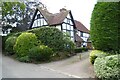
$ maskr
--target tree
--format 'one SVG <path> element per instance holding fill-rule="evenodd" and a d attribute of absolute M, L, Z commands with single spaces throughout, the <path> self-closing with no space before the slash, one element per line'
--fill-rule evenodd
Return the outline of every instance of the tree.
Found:
<path fill-rule="evenodd" d="M 93 11 L 92 14 L 91 21 L 90 34 L 92 43 L 95 49 L 97 49 L 105 51 L 109 51 L 113 50 L 114 51 L 118 51 L 120 48 L 119 42 L 120 38 L 120 17 L 119 19 L 120 13 L 120 2 L 98 2 L 95 6 Z"/>
<path fill-rule="evenodd" d="M 3 20 L 6 24 L 7 25 L 3 24 L 2 28 L 4 32 L 5 31 L 7 30 L 6 27 L 6 26 L 14 23 L 19 21 L 21 17 L 25 17 L 23 16 L 25 9 L 25 4 L 20 2 L 3 2 L 2 5 L 2 22 Z"/>
<path fill-rule="evenodd" d="M 3 10 L 2 14 L 3 16 L 2 17 L 2 21 L 4 21 L 8 23 L 9 24 L 16 24 L 16 27 L 13 28 L 12 31 L 13 32 L 27 30 L 31 21 L 33 15 L 35 10 L 35 7 L 39 5 L 44 5 L 40 2 L 29 2 L 26 0 L 21 1 L 23 2 L 3 2 L 2 7 L 3 5 L 2 10 Z M 5 26 L 4 24 L 3 26 Z"/>

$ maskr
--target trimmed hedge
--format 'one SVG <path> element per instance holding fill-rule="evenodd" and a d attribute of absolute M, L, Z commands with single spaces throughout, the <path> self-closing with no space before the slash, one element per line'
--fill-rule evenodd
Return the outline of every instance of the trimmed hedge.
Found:
<path fill-rule="evenodd" d="M 118 55 L 112 55 L 110 56 L 99 58 L 96 59 L 94 65 L 94 70 L 96 74 L 97 77 L 101 80 L 119 80 L 120 78 L 120 63 L 119 65 L 120 59 L 119 60 L 120 56 L 119 58 Z"/>
<path fill-rule="evenodd" d="M 108 54 L 102 51 L 98 50 L 93 50 L 90 54 L 89 58 L 92 65 L 93 64 L 94 64 L 96 58 L 99 57 L 103 57 L 108 55 Z"/>
<path fill-rule="evenodd" d="M 5 51 L 6 51 L 8 55 L 10 55 L 14 54 L 14 52 L 13 48 L 16 42 L 17 37 L 13 37 L 11 36 L 10 38 L 9 36 L 5 42 Z"/>
<path fill-rule="evenodd" d="M 95 49 L 106 51 L 112 51 L 110 50 L 117 51 L 120 49 L 120 45 L 117 44 L 119 44 L 120 36 L 120 29 L 119 31 L 120 25 L 120 18 L 117 16 L 120 16 L 120 2 L 98 2 L 95 6 L 93 12 L 92 11 L 91 24 L 90 30 L 91 40 L 93 45 Z"/>
<path fill-rule="evenodd" d="M 35 61 L 43 61 L 50 60 L 50 59 L 53 54 L 53 53 L 52 49 L 46 46 L 42 45 L 34 47 L 29 50 L 29 56 L 30 60 Z"/>
<path fill-rule="evenodd" d="M 88 51 L 88 48 L 84 47 L 79 47 L 74 49 L 75 53 L 80 53 L 86 51 Z"/>
<path fill-rule="evenodd" d="M 19 36 L 18 37 L 14 46 L 14 48 L 13 48 L 16 53 L 18 57 L 23 57 L 28 55 L 29 51 L 29 49 L 30 49 L 38 45 L 38 41 L 36 35 L 32 33 L 28 33 L 26 32 L 24 33 L 23 33 Z"/>
<path fill-rule="evenodd" d="M 30 32 L 35 33 L 35 34 L 41 42 L 45 45 L 46 45 L 51 48 L 55 51 L 60 51 L 64 50 L 64 46 L 63 33 L 58 29 L 54 27 L 40 27 L 42 28 L 38 28 L 27 31 Z"/>
<path fill-rule="evenodd" d="M 64 51 L 65 50 L 71 52 L 74 50 L 74 43 L 69 39 L 67 35 L 63 34 L 62 31 L 61 31 L 58 29 L 54 27 L 40 27 L 42 28 L 31 29 L 33 30 L 28 30 L 28 32 L 30 32 L 35 33 L 38 38 L 43 44 L 48 46 L 49 47 L 53 49 L 53 51 Z"/>

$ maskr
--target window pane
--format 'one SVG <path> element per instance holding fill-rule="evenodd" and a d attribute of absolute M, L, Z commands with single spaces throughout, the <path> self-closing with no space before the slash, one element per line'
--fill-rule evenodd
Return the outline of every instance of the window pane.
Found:
<path fill-rule="evenodd" d="M 81 37 L 83 37 L 83 33 L 81 31 Z"/>
<path fill-rule="evenodd" d="M 66 24 L 64 22 L 62 25 L 62 29 L 66 29 Z"/>
<path fill-rule="evenodd" d="M 70 30 L 70 25 L 67 24 L 67 30 Z"/>
<path fill-rule="evenodd" d="M 71 30 L 73 30 L 73 26 L 71 26 Z"/>
<path fill-rule="evenodd" d="M 71 32 L 71 36 L 74 36 L 74 32 L 72 30 Z"/>

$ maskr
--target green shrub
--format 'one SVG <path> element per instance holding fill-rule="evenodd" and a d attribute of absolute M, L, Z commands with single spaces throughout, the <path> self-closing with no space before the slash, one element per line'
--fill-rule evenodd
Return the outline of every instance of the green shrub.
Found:
<path fill-rule="evenodd" d="M 54 27 L 41 27 L 43 28 L 38 28 L 27 31 L 30 32 L 35 33 L 39 40 L 45 45 L 46 45 L 51 48 L 55 51 L 60 51 L 64 50 L 64 46 L 63 33 L 61 31 Z"/>
<path fill-rule="evenodd" d="M 63 33 L 63 37 L 64 35 L 63 40 L 64 44 L 63 42 L 64 46 L 64 50 L 68 52 L 73 53 L 75 48 L 75 44 L 74 43 L 70 38 L 70 37 L 67 33 Z"/>
<path fill-rule="evenodd" d="M 120 63 L 119 65 L 120 59 L 119 61 L 120 56 L 119 58 L 118 55 L 112 55 L 110 56 L 99 58 L 96 59 L 94 65 L 94 70 L 95 72 L 97 77 L 102 80 L 119 80 L 120 78 Z"/>
<path fill-rule="evenodd" d="M 88 48 L 85 47 L 81 47 L 82 51 L 88 51 Z"/>
<path fill-rule="evenodd" d="M 14 52 L 13 48 L 16 42 L 17 37 L 8 37 L 6 41 L 5 42 L 5 51 L 9 54 L 11 55 L 15 53 Z"/>
<path fill-rule="evenodd" d="M 81 53 L 82 52 L 82 48 L 75 48 L 74 52 L 75 50 L 75 53 Z"/>
<path fill-rule="evenodd" d="M 70 37 L 65 33 L 64 33 L 58 29 L 54 27 L 41 27 L 43 28 L 38 28 L 30 30 L 27 31 L 30 32 L 35 33 L 38 38 L 43 44 L 44 45 L 48 46 L 48 47 L 52 48 L 53 52 L 54 50 L 54 55 L 56 55 L 55 58 L 56 56 L 60 58 L 70 56 L 74 54 L 74 49 L 75 45 L 73 41 L 71 41 Z M 64 53 L 66 54 L 61 54 Z"/>
<path fill-rule="evenodd" d="M 93 50 L 90 54 L 89 59 L 90 57 L 90 61 L 93 65 L 95 60 L 98 56 L 99 57 L 106 56 L 108 54 L 104 52 L 99 50 Z"/>
<path fill-rule="evenodd" d="M 119 31 L 120 25 L 120 18 L 118 17 L 120 14 L 120 3 L 118 2 L 98 2 L 95 6 L 93 11 L 92 14 L 91 21 L 90 34 L 92 43 L 95 49 L 106 51 L 115 50 L 113 51 L 118 51 L 120 49 L 120 45 L 118 45 L 120 41 L 119 42 L 120 38 L 120 29 Z"/>
<path fill-rule="evenodd" d="M 6 50 L 5 49 L 5 42 L 7 38 L 7 36 L 2 36 L 2 51 Z"/>
<path fill-rule="evenodd" d="M 22 34 L 22 32 L 18 32 L 16 33 L 12 33 L 7 36 L 13 36 L 17 37 Z"/>
<path fill-rule="evenodd" d="M 16 38 L 23 32 L 19 32 L 17 33 L 11 33 L 6 36 L 2 36 L 2 51 L 5 51 L 5 41 L 10 37 L 16 37 Z"/>
<path fill-rule="evenodd" d="M 14 50 L 16 53 L 18 57 L 23 57 L 28 55 L 29 51 L 29 49 L 30 49 L 36 46 L 37 44 L 38 46 L 38 42 L 36 41 L 38 41 L 36 35 L 32 33 L 26 33 L 28 32 L 24 33 L 23 33 L 19 36 L 18 37 L 15 44 L 14 49 Z"/>
<path fill-rule="evenodd" d="M 89 50 L 85 47 L 77 47 L 76 49 L 75 47 L 75 51 L 74 49 L 75 53 L 80 53 L 86 51 L 87 51 Z"/>
<path fill-rule="evenodd" d="M 34 47 L 29 50 L 29 58 L 33 61 L 45 61 L 50 59 L 53 54 L 53 53 L 52 49 L 46 46 L 42 45 Z"/>
<path fill-rule="evenodd" d="M 31 62 L 28 56 L 25 56 L 21 57 L 17 57 L 16 59 L 22 62 Z"/>

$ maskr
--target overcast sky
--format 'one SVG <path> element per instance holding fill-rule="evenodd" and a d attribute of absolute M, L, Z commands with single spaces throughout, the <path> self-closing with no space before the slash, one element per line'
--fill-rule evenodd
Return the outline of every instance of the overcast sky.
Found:
<path fill-rule="evenodd" d="M 64 8 L 65 8 L 72 11 L 73 17 L 74 19 L 79 21 L 85 25 L 89 30 L 90 28 L 90 22 L 91 14 L 93 10 L 95 3 L 96 5 L 97 0 L 33 0 L 36 1 L 40 1 L 48 7 L 46 8 L 50 11 L 48 12 L 54 13 L 58 13 L 59 11 L 59 9 Z"/>

